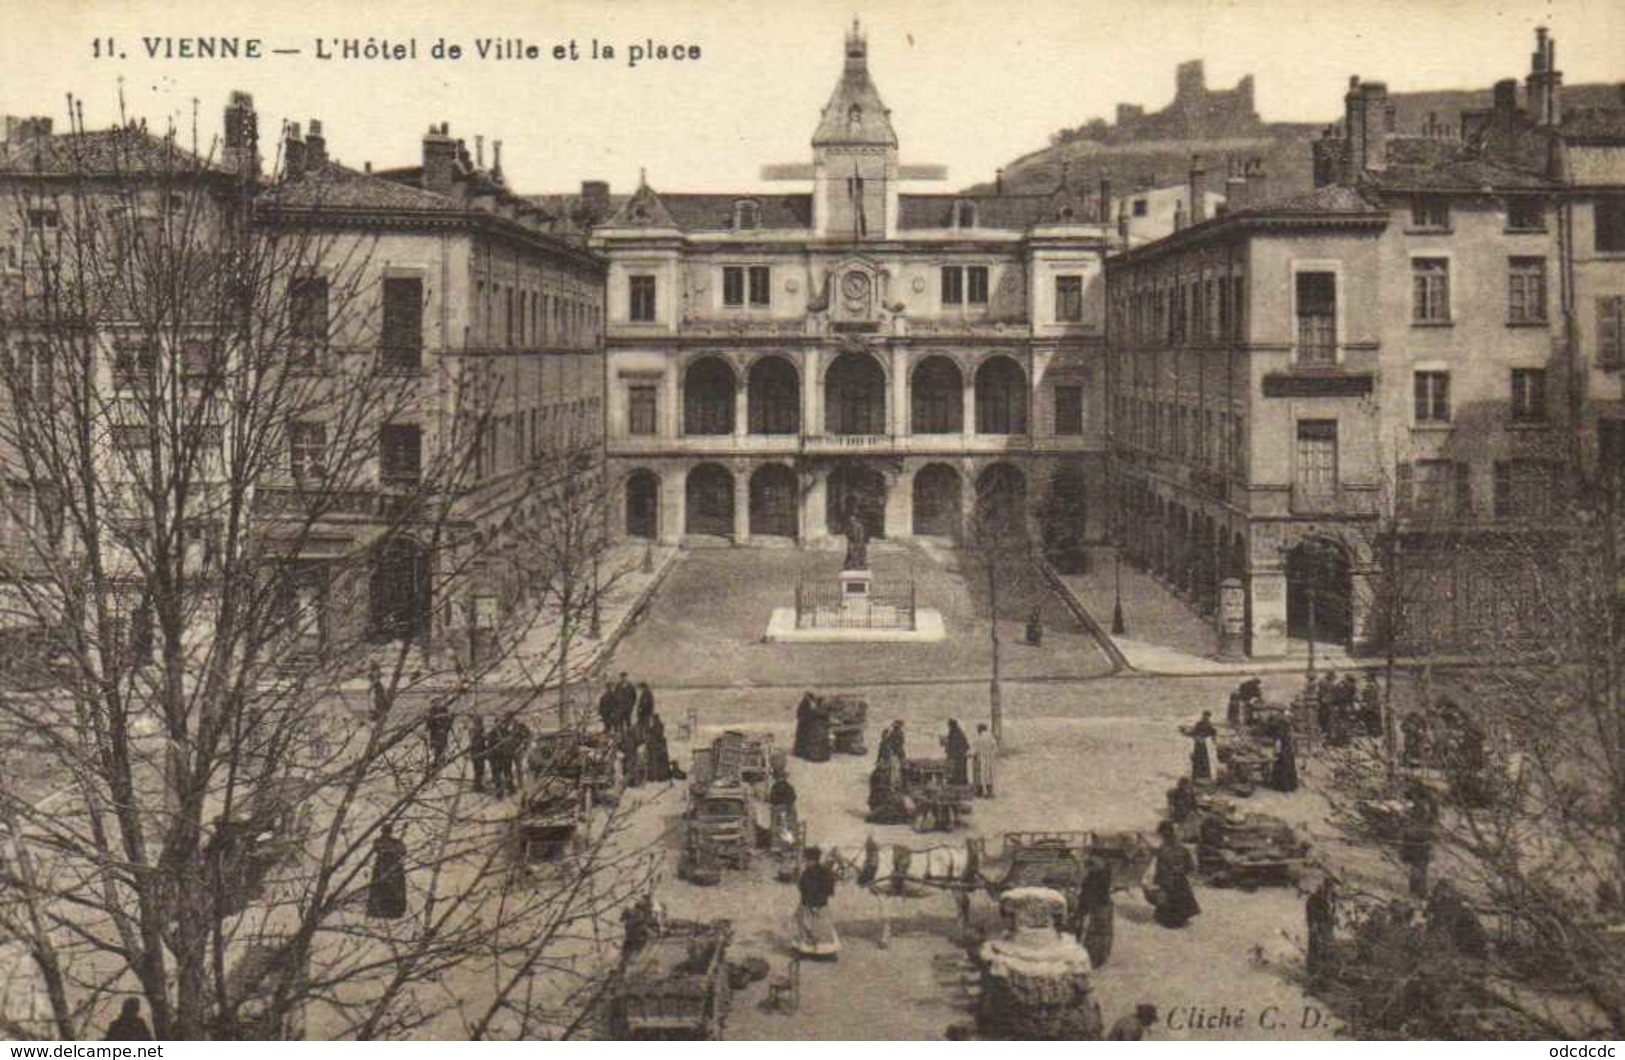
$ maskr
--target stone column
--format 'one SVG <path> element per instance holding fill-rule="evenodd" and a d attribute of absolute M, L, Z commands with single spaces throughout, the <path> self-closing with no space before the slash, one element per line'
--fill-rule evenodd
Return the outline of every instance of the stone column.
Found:
<path fill-rule="evenodd" d="M 823 434 L 822 405 L 821 357 L 819 348 L 814 347 L 807 349 L 803 357 L 802 386 L 802 436 L 817 436 Z"/>
<path fill-rule="evenodd" d="M 661 436 L 667 439 L 676 439 L 682 436 L 681 407 L 679 399 L 679 366 L 674 358 L 667 361 L 664 380 L 661 422 L 659 426 Z"/>
<path fill-rule="evenodd" d="M 749 467 L 735 465 L 729 469 L 733 472 L 733 541 L 735 545 L 747 544 L 750 540 L 749 505 L 750 498 L 749 481 Z"/>
<path fill-rule="evenodd" d="M 962 409 L 962 435 L 967 440 L 973 437 L 976 432 L 975 415 L 975 403 L 974 372 L 967 370 L 963 380 Z"/>
<path fill-rule="evenodd" d="M 909 408 L 907 391 L 908 363 L 907 351 L 902 347 L 896 347 L 891 350 L 890 395 L 891 414 L 888 432 L 895 437 L 903 437 L 912 432 L 909 422 Z"/>
<path fill-rule="evenodd" d="M 748 379 L 746 375 L 741 373 L 737 380 L 734 404 L 734 429 L 733 433 L 736 440 L 742 440 L 748 432 Z"/>
<path fill-rule="evenodd" d="M 661 491 L 658 522 L 659 538 L 662 543 L 668 545 L 680 545 L 685 532 L 686 516 L 686 464 L 664 470 L 661 474 Z"/>
<path fill-rule="evenodd" d="M 885 507 L 885 525 L 887 537 L 895 539 L 912 535 L 912 472 L 904 473 L 883 472 L 887 491 Z"/>
<path fill-rule="evenodd" d="M 817 469 L 812 472 L 812 481 L 801 501 L 800 516 L 803 543 L 820 541 L 828 537 L 825 522 L 826 490 L 827 470 Z"/>

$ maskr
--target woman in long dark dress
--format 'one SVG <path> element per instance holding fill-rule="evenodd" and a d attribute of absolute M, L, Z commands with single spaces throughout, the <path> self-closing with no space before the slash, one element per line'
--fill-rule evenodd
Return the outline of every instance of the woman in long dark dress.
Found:
<path fill-rule="evenodd" d="M 816 696 L 810 691 L 805 693 L 797 709 L 797 720 L 796 735 L 793 750 L 796 756 L 806 761 L 819 762 L 828 761 L 831 753 L 828 717 Z"/>
<path fill-rule="evenodd" d="M 969 782 L 968 764 L 970 751 L 970 742 L 956 720 L 950 719 L 948 723 L 948 731 L 943 743 L 949 768 L 948 783 L 966 786 Z"/>
<path fill-rule="evenodd" d="M 1295 738 L 1289 724 L 1282 723 L 1276 730 L 1276 753 L 1272 768 L 1271 787 L 1275 790 L 1288 793 L 1296 791 L 1299 785 L 1298 773 L 1296 763 Z"/>
<path fill-rule="evenodd" d="M 384 824 L 373 845 L 372 873 L 368 894 L 367 916 L 382 919 L 395 919 L 405 915 L 407 903 L 405 859 L 405 847 L 403 842 L 394 836 L 390 824 Z"/>
<path fill-rule="evenodd" d="M 645 776 L 651 782 L 664 782 L 671 779 L 669 750 L 663 721 L 658 713 L 652 713 L 649 719 L 645 739 Z"/>
<path fill-rule="evenodd" d="M 1195 867 L 1192 855 L 1178 839 L 1172 822 L 1164 821 L 1158 830 L 1162 841 L 1156 855 L 1153 882 L 1156 892 L 1155 918 L 1158 924 L 1170 928 L 1180 928 L 1201 911 L 1190 884 L 1189 878 Z"/>

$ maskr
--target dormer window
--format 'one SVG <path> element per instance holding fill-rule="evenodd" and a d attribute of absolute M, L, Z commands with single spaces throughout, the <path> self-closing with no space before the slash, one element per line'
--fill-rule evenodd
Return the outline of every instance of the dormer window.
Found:
<path fill-rule="evenodd" d="M 862 107 L 855 103 L 850 106 L 848 113 L 848 124 L 854 129 L 861 125 L 862 117 Z"/>
<path fill-rule="evenodd" d="M 1412 229 L 1433 230 L 1449 230 L 1450 224 L 1449 199 L 1437 196 L 1417 196 L 1411 200 L 1411 225 Z"/>
<path fill-rule="evenodd" d="M 759 227 L 759 204 L 749 200 L 743 200 L 735 203 L 735 210 L 734 225 L 737 230 L 753 230 Z"/>
<path fill-rule="evenodd" d="M 977 221 L 976 203 L 961 200 L 955 204 L 955 228 L 967 229 L 976 227 Z"/>
<path fill-rule="evenodd" d="M 1059 212 L 1059 220 L 1065 223 L 1069 223 L 1073 221 L 1075 216 L 1075 212 L 1073 207 L 1069 205 L 1061 208 Z"/>

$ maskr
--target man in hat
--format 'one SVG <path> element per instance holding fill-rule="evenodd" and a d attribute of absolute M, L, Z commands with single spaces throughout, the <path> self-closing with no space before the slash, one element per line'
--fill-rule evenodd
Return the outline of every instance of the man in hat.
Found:
<path fill-rule="evenodd" d="M 994 798 L 995 790 L 999 749 L 997 740 L 992 736 L 986 723 L 979 723 L 973 747 L 974 759 L 974 776 L 976 795 L 980 797 Z"/>
<path fill-rule="evenodd" d="M 798 879 L 800 902 L 794 918 L 794 933 L 790 945 L 801 957 L 822 960 L 836 960 L 840 949 L 840 942 L 828 905 L 836 886 L 836 877 L 830 868 L 823 863 L 820 848 L 808 847 L 805 852 L 807 862 Z"/>

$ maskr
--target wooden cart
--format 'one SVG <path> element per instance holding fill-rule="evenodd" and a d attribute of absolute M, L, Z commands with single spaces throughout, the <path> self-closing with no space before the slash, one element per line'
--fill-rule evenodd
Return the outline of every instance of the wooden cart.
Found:
<path fill-rule="evenodd" d="M 971 785 L 950 782 L 949 763 L 944 759 L 907 759 L 902 767 L 902 793 L 914 806 L 913 828 L 918 832 L 935 830 L 949 831 L 958 826 L 962 817 L 970 812 L 974 790 Z"/>
<path fill-rule="evenodd" d="M 569 850 L 585 817 L 590 793 L 583 785 L 579 775 L 542 774 L 533 776 L 521 786 L 520 810 L 515 820 L 515 839 L 520 866 L 556 859 Z"/>
<path fill-rule="evenodd" d="M 861 697 L 842 694 L 819 697 L 820 706 L 826 714 L 832 752 L 862 756 L 867 753 L 865 735 L 868 707 L 867 701 Z"/>
<path fill-rule="evenodd" d="M 608 1033 L 617 1040 L 674 1039 L 721 1040 L 731 1000 L 726 958 L 733 925 L 726 918 L 708 922 L 667 920 L 643 946 L 624 953 L 610 992 Z"/>
<path fill-rule="evenodd" d="M 1001 880 L 989 885 L 995 895 L 1024 887 L 1044 887 L 1060 891 L 1068 899 L 1068 915 L 1073 917 L 1087 857 L 1092 854 L 1100 857 L 1111 867 L 1113 891 L 1136 890 L 1155 856 L 1155 850 L 1139 832 L 1098 833 L 1091 831 L 1024 831 L 1005 833 L 1002 859 L 1009 863 Z"/>

